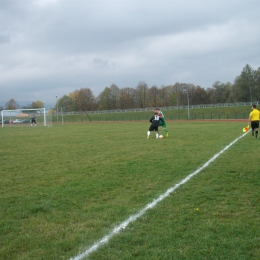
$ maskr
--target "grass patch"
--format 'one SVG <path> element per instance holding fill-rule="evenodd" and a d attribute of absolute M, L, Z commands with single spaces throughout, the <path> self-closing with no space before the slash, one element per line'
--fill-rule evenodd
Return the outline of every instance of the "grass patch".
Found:
<path fill-rule="evenodd" d="M 169 139 L 155 140 L 154 132 L 146 141 L 146 133 L 150 123 L 93 123 L 89 124 L 56 126 L 48 128 L 3 128 L 0 153 L 1 161 L 0 190 L 0 259 L 68 259 L 83 251 L 94 243 L 131 215 L 135 214 L 154 199 L 202 165 L 241 134 L 245 123 L 211 123 L 192 122 L 168 123 L 170 135 Z M 260 180 L 257 162 L 259 157 L 256 152 L 259 146 L 259 141 L 248 134 L 236 143 L 208 167 L 135 222 L 129 225 L 126 230 L 112 238 L 110 242 L 89 256 L 89 259 L 259 259 L 259 215 L 259 188 Z"/>

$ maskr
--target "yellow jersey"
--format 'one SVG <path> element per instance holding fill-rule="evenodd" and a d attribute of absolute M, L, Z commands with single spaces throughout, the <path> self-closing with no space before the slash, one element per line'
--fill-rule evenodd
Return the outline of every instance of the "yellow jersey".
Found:
<path fill-rule="evenodd" d="M 259 121 L 260 119 L 260 111 L 257 109 L 253 109 L 249 116 L 250 120 L 253 121 Z"/>

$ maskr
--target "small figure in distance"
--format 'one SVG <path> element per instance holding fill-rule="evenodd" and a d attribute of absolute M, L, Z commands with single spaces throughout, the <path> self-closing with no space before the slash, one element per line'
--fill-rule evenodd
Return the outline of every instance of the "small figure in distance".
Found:
<path fill-rule="evenodd" d="M 36 128 L 36 118 L 34 114 L 31 119 L 31 126 L 34 124 Z"/>
<path fill-rule="evenodd" d="M 159 133 L 158 134 L 158 129 L 160 122 L 161 120 L 162 122 L 162 117 L 161 119 L 156 111 L 155 113 L 151 118 L 150 120 L 149 120 L 151 124 L 147 133 L 147 139 L 149 139 L 151 131 L 155 131 L 156 133 L 156 139 L 158 139 Z"/>
<path fill-rule="evenodd" d="M 253 104 L 252 106 L 252 110 L 250 114 L 249 113 L 248 125 L 251 125 L 252 132 L 252 136 L 256 135 L 255 136 L 256 139 L 258 135 L 259 122 L 260 118 L 260 112 L 257 108 L 256 110 L 256 105 Z"/>
<path fill-rule="evenodd" d="M 160 108 L 155 108 L 157 109 L 152 111 L 155 112 L 157 112 L 160 118 L 162 118 L 162 122 L 161 120 L 159 126 L 162 126 L 164 130 L 165 133 L 166 131 L 166 137 L 170 136 L 169 135 L 168 131 L 166 127 L 166 123 L 164 119 L 164 115 L 162 111 L 161 112 Z"/>

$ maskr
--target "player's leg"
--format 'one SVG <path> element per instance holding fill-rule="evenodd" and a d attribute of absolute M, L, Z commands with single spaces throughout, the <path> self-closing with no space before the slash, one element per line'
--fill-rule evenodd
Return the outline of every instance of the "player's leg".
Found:
<path fill-rule="evenodd" d="M 166 137 L 170 136 L 169 135 L 168 130 L 166 126 L 166 122 L 164 121 L 162 125 L 162 126 L 164 130 L 165 133 L 166 131 Z"/>
<path fill-rule="evenodd" d="M 153 129 L 152 125 L 151 125 L 148 130 L 147 135 L 147 139 L 149 139 L 151 131 L 153 131 Z"/>
<path fill-rule="evenodd" d="M 158 127 L 159 126 L 155 127 L 155 130 L 154 128 L 156 135 L 156 139 L 158 139 L 159 135 L 158 131 Z"/>
<path fill-rule="evenodd" d="M 255 131 L 255 136 L 257 139 L 258 134 L 259 122 L 259 121 L 256 122 Z"/>
<path fill-rule="evenodd" d="M 164 130 L 166 133 L 166 137 L 169 137 L 169 133 L 167 129 L 168 128 L 164 128 Z"/>
<path fill-rule="evenodd" d="M 169 135 L 168 131 L 166 127 L 166 124 L 163 118 L 162 122 L 160 119 L 159 123 L 159 127 L 160 125 L 164 130 L 165 133 L 166 131 L 166 137 L 170 136 Z"/>
<path fill-rule="evenodd" d="M 252 136 L 254 136 L 254 123 L 255 122 L 251 121 L 251 126 L 252 132 Z"/>

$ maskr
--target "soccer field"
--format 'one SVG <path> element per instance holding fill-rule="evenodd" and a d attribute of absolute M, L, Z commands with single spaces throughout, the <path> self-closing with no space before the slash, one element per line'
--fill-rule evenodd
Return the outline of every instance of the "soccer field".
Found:
<path fill-rule="evenodd" d="M 0 259 L 39 260 L 68 259 L 77 257 L 95 244 L 100 245 L 86 258 L 99 260 L 138 259 L 142 260 L 161 259 L 260 259 L 260 207 L 259 203 L 260 193 L 259 147 L 260 139 L 253 138 L 250 132 L 241 138 L 246 122 L 189 122 L 173 121 L 168 123 L 170 137 L 159 140 L 155 140 L 155 134 L 151 133 L 150 140 L 145 139 L 150 122 L 92 123 L 47 127 L 17 127 L 1 129 L 0 216 Z M 110 238 L 107 244 L 99 244 L 100 239 L 109 234 L 119 225 L 142 210 L 147 205 L 209 161 L 215 154 L 220 154 L 208 166 L 153 207 Z M 218 153 L 238 138 L 240 139 L 222 153 Z"/>

